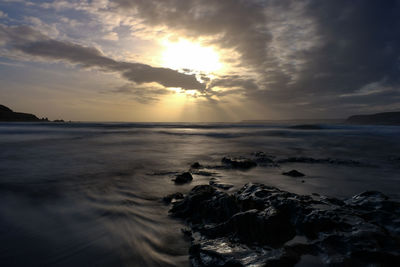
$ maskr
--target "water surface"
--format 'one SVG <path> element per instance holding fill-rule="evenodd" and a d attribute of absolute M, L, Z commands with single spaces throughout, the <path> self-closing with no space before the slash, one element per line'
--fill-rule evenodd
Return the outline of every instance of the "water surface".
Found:
<path fill-rule="evenodd" d="M 356 160 L 366 164 L 361 166 L 322 164 L 289 163 L 276 167 L 257 167 L 247 171 L 237 170 L 211 170 L 221 182 L 236 185 L 229 191 L 234 191 L 247 182 L 259 182 L 297 193 L 304 194 L 318 193 L 336 197 L 347 197 L 366 190 L 379 190 L 395 198 L 399 198 L 400 186 L 400 127 L 324 125 L 322 130 L 297 130 L 281 124 L 227 124 L 109 123 L 0 123 L 0 261 L 0 266 L 188 266 L 188 243 L 181 233 L 182 223 L 167 216 L 169 208 L 160 201 L 161 196 L 178 191 L 187 192 L 195 185 L 208 183 L 210 177 L 195 175 L 192 183 L 176 187 L 171 180 L 176 172 L 188 170 L 190 164 L 197 161 L 206 166 L 219 165 L 221 158 L 228 155 L 250 157 L 253 152 L 262 151 L 275 159 L 304 156 L 318 158 L 335 158 L 347 160 Z M 284 171 L 296 169 L 306 174 L 304 180 L 280 175 Z"/>

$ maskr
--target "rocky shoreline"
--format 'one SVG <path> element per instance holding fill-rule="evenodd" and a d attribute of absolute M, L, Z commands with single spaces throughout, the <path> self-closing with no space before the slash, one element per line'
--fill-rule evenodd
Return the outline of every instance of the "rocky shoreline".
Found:
<path fill-rule="evenodd" d="M 210 179 L 210 185 L 197 185 L 187 194 L 177 193 L 164 197 L 164 202 L 171 205 L 169 212 L 171 216 L 183 220 L 188 228 L 181 232 L 191 240 L 190 261 L 193 266 L 293 266 L 297 264 L 301 266 L 317 265 L 340 266 L 400 266 L 400 204 L 378 191 L 367 191 L 345 200 L 317 195 L 300 195 L 257 183 L 248 183 L 234 193 L 224 192 L 229 188 Z M 233 168 L 241 167 L 243 162 L 245 168 L 254 166 L 246 160 L 241 160 L 236 163 L 232 159 L 228 160 L 222 160 Z M 195 167 L 202 166 L 197 163 Z"/>

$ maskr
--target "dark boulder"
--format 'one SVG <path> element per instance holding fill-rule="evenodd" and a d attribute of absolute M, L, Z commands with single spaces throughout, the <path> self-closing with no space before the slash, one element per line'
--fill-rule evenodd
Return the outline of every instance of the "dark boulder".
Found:
<path fill-rule="evenodd" d="M 196 169 L 200 168 L 203 166 L 198 162 L 196 162 L 192 164 L 191 167 L 191 168 Z"/>
<path fill-rule="evenodd" d="M 182 184 L 187 183 L 193 180 L 193 178 L 190 172 L 184 172 L 184 173 L 176 175 L 175 179 L 173 180 L 175 183 L 176 184 Z"/>
<path fill-rule="evenodd" d="M 288 172 L 283 172 L 282 175 L 283 175 L 294 177 L 301 177 L 305 176 L 304 174 L 296 170 L 292 170 Z"/>

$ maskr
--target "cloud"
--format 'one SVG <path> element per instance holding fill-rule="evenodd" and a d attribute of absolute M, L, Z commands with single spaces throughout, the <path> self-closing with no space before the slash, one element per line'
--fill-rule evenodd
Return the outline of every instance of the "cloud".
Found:
<path fill-rule="evenodd" d="M 236 87 L 241 88 L 247 91 L 255 90 L 259 90 L 257 83 L 254 79 L 248 78 L 246 78 L 246 79 L 239 75 L 222 75 L 215 79 L 214 79 L 209 83 L 208 88 L 220 87 L 221 88 L 234 88 Z"/>
<path fill-rule="evenodd" d="M 113 41 L 118 41 L 119 39 L 118 34 L 115 32 L 110 32 L 106 34 L 103 37 L 103 39 Z"/>
<path fill-rule="evenodd" d="M 363 99 L 371 106 L 380 104 L 389 98 L 398 100 L 400 84 L 400 37 L 398 29 L 400 28 L 400 1 L 364 1 L 272 0 L 268 1 L 234 0 L 219 1 L 207 0 L 132 0 L 112 0 L 110 7 L 120 14 L 141 18 L 143 23 L 149 27 L 163 26 L 173 33 L 190 38 L 205 38 L 222 49 L 232 49 L 239 54 L 240 66 L 247 70 L 234 78 L 220 78 L 207 87 L 243 88 L 247 97 L 266 106 L 274 106 L 291 111 L 293 115 L 312 113 L 316 110 L 322 110 L 329 115 L 332 111 L 341 112 L 342 95 L 364 96 L 366 86 L 377 81 L 384 81 L 383 87 L 392 89 L 383 94 L 375 94 L 376 98 Z M 299 110 L 296 103 L 310 103 Z M 325 103 L 322 108 L 319 103 Z"/>
<path fill-rule="evenodd" d="M 164 88 L 154 87 L 139 87 L 135 84 L 130 83 L 119 87 L 111 92 L 123 94 L 131 96 L 138 102 L 143 104 L 147 104 L 159 101 L 159 97 L 165 95 L 173 93 L 171 91 Z"/>
<path fill-rule="evenodd" d="M 195 75 L 188 75 L 166 68 L 153 67 L 145 64 L 117 61 L 104 55 L 99 49 L 92 47 L 88 47 L 69 42 L 55 40 L 48 37 L 28 26 L 9 27 L 4 25 L 0 25 L 0 42 L 13 49 L 23 53 L 27 55 L 49 60 L 57 60 L 80 65 L 85 68 L 97 68 L 104 71 L 115 72 L 120 73 L 122 77 L 130 81 L 138 84 L 154 82 L 166 87 L 179 87 L 183 89 L 189 89 L 204 90 L 204 85 L 197 81 Z"/>
<path fill-rule="evenodd" d="M 152 26 L 166 25 L 170 30 L 174 30 L 189 37 L 213 36 L 216 43 L 223 48 L 232 48 L 240 52 L 241 58 L 243 64 L 250 64 L 255 67 L 257 66 L 262 67 L 267 51 L 266 43 L 271 39 L 271 35 L 265 29 L 267 18 L 263 12 L 262 3 L 258 1 L 237 1 L 189 0 L 185 1 L 173 0 L 158 1 L 154 0 L 140 0 L 136 1 L 114 0 L 111 5 L 116 11 L 127 15 L 141 17 L 143 23 Z"/>
<path fill-rule="evenodd" d="M 31 56 L 35 56 L 48 60 L 59 60 L 91 68 L 95 67 L 108 72 L 116 72 L 129 81 L 137 83 L 147 83 L 156 82 L 165 86 L 197 89 L 201 97 L 217 99 L 235 95 L 243 98 L 245 103 L 253 102 L 291 117 L 342 114 L 381 107 L 387 102 L 391 107 L 400 106 L 400 15 L 400 1 L 294 0 L 125 0 L 74 1 L 59 0 L 35 5 L 46 12 L 51 8 L 56 13 L 65 16 L 71 13 L 88 15 L 84 24 L 96 25 L 91 28 L 99 31 L 67 35 L 70 41 L 82 37 L 85 43 L 90 43 L 94 37 L 115 39 L 118 32 L 119 42 L 104 42 L 102 49 L 125 42 L 125 35 L 150 43 L 167 36 L 187 38 L 220 48 L 221 55 L 229 55 L 226 64 L 232 64 L 225 75 L 214 74 L 213 80 L 203 75 L 201 84 L 193 75 L 186 75 L 170 69 L 156 68 L 144 64 L 123 62 L 114 58 L 123 57 L 121 50 L 107 51 L 113 58 L 105 56 L 99 49 L 39 36 L 22 27 L 9 27 L 0 31 L 0 44 L 5 42 L 5 37 L 13 42 L 12 48 Z M 64 34 L 62 26 L 60 32 Z"/>

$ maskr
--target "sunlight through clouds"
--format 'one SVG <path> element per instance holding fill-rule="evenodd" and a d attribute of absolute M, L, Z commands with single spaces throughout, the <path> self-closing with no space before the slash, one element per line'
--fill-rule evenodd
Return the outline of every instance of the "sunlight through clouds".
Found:
<path fill-rule="evenodd" d="M 186 69 L 210 73 L 220 70 L 222 67 L 219 54 L 211 47 L 203 47 L 198 43 L 194 43 L 184 39 L 180 39 L 176 42 L 167 41 L 163 41 L 164 50 L 162 54 L 162 61 L 163 67 L 171 68 L 177 70 L 182 69 Z"/>

